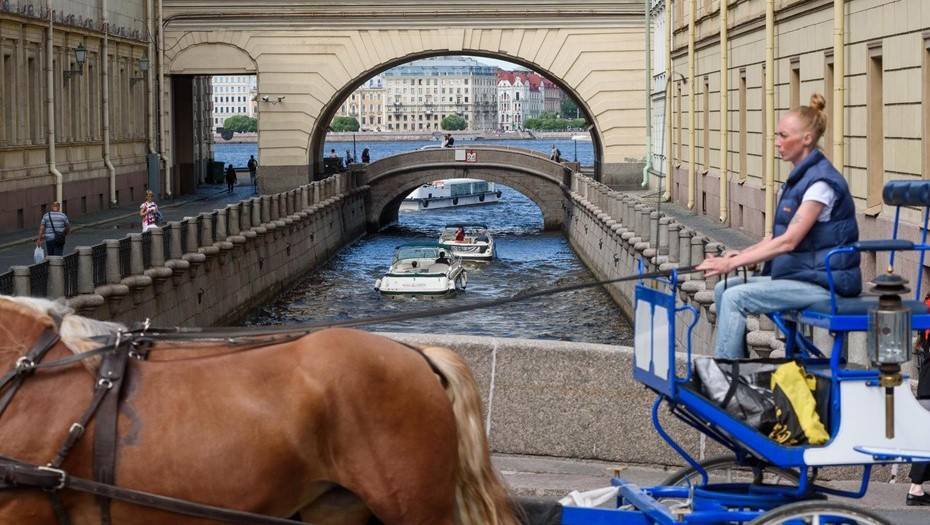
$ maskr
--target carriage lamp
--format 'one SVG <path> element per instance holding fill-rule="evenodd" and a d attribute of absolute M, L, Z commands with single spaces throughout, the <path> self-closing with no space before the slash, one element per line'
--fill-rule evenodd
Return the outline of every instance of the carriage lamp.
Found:
<path fill-rule="evenodd" d="M 894 438 L 894 388 L 902 384 L 901 364 L 910 360 L 912 351 L 910 310 L 902 304 L 901 295 L 908 292 L 907 280 L 891 272 L 878 276 L 871 282 L 873 294 L 879 295 L 878 307 L 869 311 L 869 322 L 867 336 L 867 348 L 870 360 L 879 370 L 879 386 L 885 388 L 886 437 L 890 439 Z"/>

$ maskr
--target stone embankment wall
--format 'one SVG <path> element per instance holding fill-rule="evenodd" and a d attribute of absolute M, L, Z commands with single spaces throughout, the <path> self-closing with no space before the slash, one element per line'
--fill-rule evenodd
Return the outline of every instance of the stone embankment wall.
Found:
<path fill-rule="evenodd" d="M 131 323 L 149 318 L 156 326 L 208 326 L 233 323 L 248 311 L 273 297 L 289 283 L 328 258 L 365 232 L 365 210 L 368 187 L 357 183 L 363 179 L 359 173 L 344 173 L 281 193 L 260 196 L 150 230 L 144 234 L 132 234 L 91 247 L 78 247 L 75 253 L 66 257 L 51 257 L 40 265 L 13 267 L 12 286 L 14 295 L 63 297 L 82 314 L 97 318 Z"/>

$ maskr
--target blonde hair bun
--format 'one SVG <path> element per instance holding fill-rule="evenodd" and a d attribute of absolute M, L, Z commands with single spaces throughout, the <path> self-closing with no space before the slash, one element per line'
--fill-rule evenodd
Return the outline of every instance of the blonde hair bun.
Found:
<path fill-rule="evenodd" d="M 811 95 L 809 107 L 818 111 L 823 111 L 825 107 L 826 103 L 825 99 L 823 95 L 819 93 L 815 93 Z"/>

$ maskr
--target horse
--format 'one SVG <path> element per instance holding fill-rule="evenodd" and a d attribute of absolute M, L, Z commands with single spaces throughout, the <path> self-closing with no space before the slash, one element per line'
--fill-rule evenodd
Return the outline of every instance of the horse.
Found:
<path fill-rule="evenodd" d="M 279 517 L 299 516 L 304 522 L 325 525 L 383 524 L 388 525 L 516 525 L 518 520 L 503 483 L 491 466 L 477 385 L 464 360 L 452 351 L 436 347 L 422 348 L 421 353 L 385 337 L 350 329 L 330 328 L 283 341 L 279 339 L 241 349 L 222 339 L 155 341 L 144 361 L 130 359 L 119 405 L 115 485 L 226 508 Z M 37 465 L 47 464 L 91 400 L 95 377 L 84 366 L 39 369 L 25 379 L 0 419 L 0 455 Z M 14 364 L 47 330 L 57 330 L 61 338 L 44 358 L 45 362 L 101 347 L 98 337 L 126 329 L 123 325 L 80 317 L 62 303 L 39 299 L 0 296 L 0 376 Z M 0 490 L 0 523 L 33 525 L 57 523 L 47 494 L 39 490 Z M 209 522 L 118 501 L 111 501 L 112 523 L 202 525 Z M 73 525 L 100 524 L 100 510 L 93 496 L 65 489 L 58 494 Z M 94 420 L 61 466 L 69 475 L 92 478 Z"/>

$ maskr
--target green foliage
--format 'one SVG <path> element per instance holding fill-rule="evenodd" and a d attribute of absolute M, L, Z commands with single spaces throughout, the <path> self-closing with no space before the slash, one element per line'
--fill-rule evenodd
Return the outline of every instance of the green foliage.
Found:
<path fill-rule="evenodd" d="M 570 119 L 556 118 L 551 114 L 543 114 L 538 118 L 533 118 L 525 120 L 524 127 L 527 129 L 549 131 L 561 131 L 571 129 L 579 129 L 583 128 L 587 125 L 585 119 Z"/>
<path fill-rule="evenodd" d="M 355 132 L 359 130 L 360 126 L 358 120 L 353 117 L 344 117 L 340 116 L 334 118 L 330 126 L 333 132 Z"/>
<path fill-rule="evenodd" d="M 464 130 L 467 126 L 467 123 L 464 118 L 456 115 L 449 115 L 442 119 L 441 124 L 442 129 L 448 131 Z"/>
<path fill-rule="evenodd" d="M 562 99 L 560 109 L 562 116 L 566 118 L 581 118 L 582 114 L 580 110 L 575 101 L 567 97 Z"/>
<path fill-rule="evenodd" d="M 243 115 L 238 115 L 227 118 L 224 122 L 223 128 L 239 133 L 248 132 L 257 132 L 257 120 Z"/>

